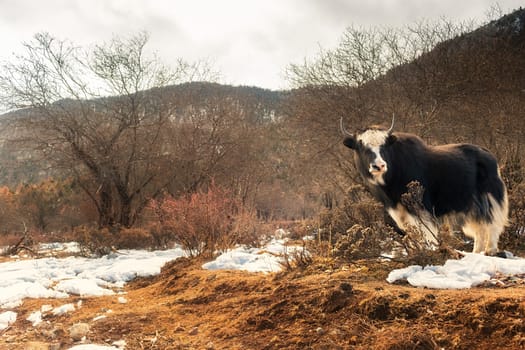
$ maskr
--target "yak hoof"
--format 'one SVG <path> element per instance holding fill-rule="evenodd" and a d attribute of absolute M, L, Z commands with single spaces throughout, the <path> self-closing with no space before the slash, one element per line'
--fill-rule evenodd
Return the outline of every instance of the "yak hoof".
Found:
<path fill-rule="evenodd" d="M 493 256 L 501 258 L 510 259 L 514 258 L 514 254 L 508 251 L 498 251 L 497 253 L 493 255 Z"/>

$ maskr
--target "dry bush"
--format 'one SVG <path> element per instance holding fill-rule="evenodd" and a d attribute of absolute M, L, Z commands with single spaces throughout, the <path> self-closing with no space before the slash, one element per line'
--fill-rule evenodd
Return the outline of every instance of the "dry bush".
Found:
<path fill-rule="evenodd" d="M 365 227 L 375 227 L 383 224 L 384 212 L 382 205 L 377 200 L 373 199 L 363 186 L 359 185 L 354 185 L 349 188 L 346 195 L 342 206 L 321 212 L 320 217 L 320 227 L 325 229 L 330 228 L 335 232 L 344 233 L 348 227 L 359 224 Z"/>
<path fill-rule="evenodd" d="M 69 237 L 78 242 L 80 246 L 81 254 L 85 256 L 101 256 L 106 255 L 117 249 L 147 249 L 158 248 L 153 232 L 147 229 L 141 228 L 122 228 L 116 227 L 110 228 L 99 228 L 84 226 L 80 226 L 73 229 Z"/>
<path fill-rule="evenodd" d="M 237 244 L 245 244 L 257 241 L 257 237 L 261 235 L 254 211 L 249 210 L 229 191 L 218 187 L 212 183 L 206 192 L 200 191 L 177 198 L 167 195 L 159 200 L 152 200 L 149 206 L 160 226 L 156 230 L 154 235 L 166 237 L 167 236 L 173 237 L 174 241 L 182 246 L 190 256 L 206 255 L 210 257 L 218 252 L 222 252 L 233 247 Z"/>
<path fill-rule="evenodd" d="M 0 247 L 5 247 L 6 249 L 11 246 L 15 245 L 19 241 L 21 237 L 20 234 L 12 233 L 7 233 L 9 234 L 4 234 L 0 235 Z"/>
<path fill-rule="evenodd" d="M 289 252 L 288 248 L 283 255 L 283 259 L 280 263 L 284 271 L 291 271 L 297 269 L 304 270 L 310 266 L 314 263 L 314 258 L 311 253 L 309 249 L 307 249 L 305 240 L 303 242 L 303 246 L 300 248 L 295 248 Z"/>
<path fill-rule="evenodd" d="M 0 255 L 5 255 L 5 256 L 18 254 L 23 251 L 24 251 L 33 255 L 38 255 L 38 252 L 34 248 L 35 242 L 34 237 L 34 233 L 32 230 L 28 230 L 26 226 L 24 230 L 21 234 L 13 235 L 3 235 L 7 239 L 2 239 L 3 244 L 0 244 Z"/>
<path fill-rule="evenodd" d="M 507 187 L 508 192 L 509 210 L 509 223 L 505 231 L 500 237 L 500 249 L 509 250 L 516 255 L 525 256 L 525 170 L 523 165 L 525 161 L 521 145 L 514 142 L 504 148 L 505 159 L 501 171 L 501 175 Z"/>
<path fill-rule="evenodd" d="M 302 219 L 304 220 L 299 220 L 289 224 L 287 228 L 290 233 L 289 236 L 290 239 L 295 240 L 303 239 L 305 237 L 311 236 L 315 233 L 318 228 L 318 224 L 316 220 L 310 219 Z"/>
<path fill-rule="evenodd" d="M 118 249 L 146 249 L 154 247 L 154 238 L 150 232 L 142 228 L 123 228 L 118 232 L 115 243 L 115 247 Z"/>
<path fill-rule="evenodd" d="M 454 236 L 447 225 L 443 225 L 437 218 L 428 216 L 424 209 L 423 198 L 425 189 L 418 181 L 412 181 L 407 186 L 407 192 L 402 195 L 401 202 L 416 218 L 420 223 L 421 227 L 408 227 L 405 233 L 405 236 L 397 240 L 400 244 L 405 254 L 397 257 L 409 263 L 421 265 L 438 264 L 444 263 L 448 258 L 458 258 L 458 254 L 456 250 L 465 244 Z M 421 230 L 422 226 L 432 233 L 437 243 L 436 245 L 427 243 L 424 234 Z M 428 219 L 432 220 L 433 227 L 438 228 L 438 232 L 434 232 L 426 224 Z M 422 216 L 426 216 L 424 220 Z"/>
<path fill-rule="evenodd" d="M 262 224 L 258 219 L 254 210 L 249 210 L 245 208 L 242 208 L 234 217 L 231 234 L 226 236 L 231 236 L 229 243 L 227 239 L 222 245 L 226 247 L 230 247 L 237 244 L 241 244 L 255 247 L 261 245 L 261 237 L 269 237 L 272 233 L 267 225 Z M 234 240 L 230 241 L 232 237 Z"/>
<path fill-rule="evenodd" d="M 398 235 L 392 229 L 384 225 L 384 211 L 381 204 L 372 198 L 363 186 L 357 185 L 350 187 L 341 206 L 330 210 L 326 209 L 320 213 L 318 223 L 309 223 L 317 234 L 316 239 L 307 247 L 317 254 L 322 256 L 350 260 L 370 258 L 377 258 L 383 253 L 390 251 L 393 240 L 392 236 Z"/>
<path fill-rule="evenodd" d="M 371 258 L 376 258 L 382 255 L 383 253 L 392 251 L 394 241 L 393 236 L 398 235 L 387 227 L 378 228 L 366 227 L 356 224 L 347 230 L 345 234 L 339 236 L 333 248 L 333 255 L 336 257 L 351 261 L 353 260 Z"/>
<path fill-rule="evenodd" d="M 148 229 L 152 238 L 154 248 L 163 249 L 167 249 L 172 246 L 175 240 L 175 237 L 172 231 L 165 225 L 159 223 L 155 223 L 150 225 Z"/>
<path fill-rule="evenodd" d="M 115 235 L 107 228 L 100 229 L 86 226 L 78 226 L 73 231 L 73 235 L 80 246 L 81 254 L 85 256 L 89 256 L 93 255 L 98 256 L 108 255 L 114 248 L 116 241 Z"/>
<path fill-rule="evenodd" d="M 447 226 L 441 226 L 438 235 L 438 245 L 433 247 L 426 244 L 423 234 L 420 229 L 412 226 L 407 229 L 405 236 L 399 237 L 395 240 L 399 247 L 394 250 L 394 259 L 412 265 L 419 265 L 423 266 L 430 265 L 442 264 L 447 260 L 452 258 L 456 259 L 460 257 L 456 249 L 465 250 L 460 248 L 464 242 L 451 234 Z"/>
<path fill-rule="evenodd" d="M 501 168 L 501 175 L 506 185 L 510 195 L 512 196 L 515 188 L 523 184 L 525 177 L 525 170 L 522 165 L 525 160 L 522 156 L 522 151 L 519 144 L 515 146 L 513 142 L 511 145 L 504 148 L 505 159 Z M 518 194 L 520 192 L 519 187 L 518 189 Z"/>
<path fill-rule="evenodd" d="M 354 201 L 347 201 L 344 210 L 337 212 L 340 217 L 332 217 L 333 222 L 343 222 L 349 229 L 335 235 L 332 255 L 338 258 L 348 260 L 375 258 L 382 256 L 392 256 L 393 259 L 407 263 L 423 265 L 441 263 L 447 259 L 458 256 L 455 249 L 464 247 L 464 242 L 451 233 L 448 227 L 435 220 L 434 224 L 440 231 L 435 234 L 438 244 L 435 246 L 429 245 L 420 229 L 416 227 L 409 227 L 403 235 L 399 234 L 392 227 L 385 225 L 379 212 L 378 204 L 366 200 L 362 204 L 347 204 Z M 418 182 L 409 184 L 407 193 L 403 194 L 402 200 L 404 205 L 421 220 L 423 206 L 422 202 L 424 189 Z M 357 187 L 351 191 L 354 200 L 359 198 L 361 189 Z M 368 223 L 366 224 L 355 224 L 357 218 Z M 347 222 L 343 219 L 356 220 Z"/>
<path fill-rule="evenodd" d="M 432 221 L 433 227 L 440 227 L 440 223 L 436 217 L 428 215 L 424 207 L 423 200 L 425 189 L 418 181 L 413 181 L 407 184 L 407 192 L 401 195 L 401 202 L 405 208 L 407 208 L 408 212 L 415 216 L 419 223 L 420 228 L 424 228 L 431 233 L 434 239 L 440 244 L 439 239 L 439 232 L 434 232 L 427 224 L 428 220 Z M 422 232 L 418 232 L 419 237 L 417 237 L 418 241 L 425 242 L 425 237 Z M 412 228 L 412 231 L 421 231 L 416 228 Z"/>
<path fill-rule="evenodd" d="M 365 226 L 374 226 L 383 224 L 384 212 L 383 205 L 376 201 L 362 185 L 354 185 L 348 189 L 343 208 L 344 219 L 346 219 L 346 223 L 359 223 Z"/>

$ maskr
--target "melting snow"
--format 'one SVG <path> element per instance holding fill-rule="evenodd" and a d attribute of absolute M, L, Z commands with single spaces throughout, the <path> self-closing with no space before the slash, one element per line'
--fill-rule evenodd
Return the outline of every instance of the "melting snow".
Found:
<path fill-rule="evenodd" d="M 130 250 L 96 259 L 91 259 L 76 257 L 60 258 L 48 258 L 0 263 L 0 307 L 5 308 L 17 307 L 26 297 L 45 298 L 63 298 L 71 294 L 84 296 L 115 295 L 114 288 L 122 287 L 125 283 L 138 276 L 148 276 L 158 274 L 162 266 L 168 261 L 185 255 L 183 249 L 177 248 L 172 250 L 151 252 Z M 406 268 L 391 271 L 387 279 L 390 283 L 406 279 L 412 286 L 445 289 L 453 289 L 470 288 L 486 281 L 497 274 L 515 275 L 525 274 L 525 259 L 517 258 L 506 259 L 470 253 L 466 253 L 461 260 L 449 260 L 442 266 L 410 266 Z M 303 248 L 299 247 L 288 247 L 284 239 L 275 239 L 263 248 L 255 248 L 239 247 L 222 254 L 214 260 L 203 265 L 204 269 L 235 269 L 256 272 L 272 272 L 280 270 L 284 255 Z M 64 305 L 54 308 L 44 304 L 41 309 L 30 314 L 26 319 L 35 326 L 42 322 L 42 315 L 48 312 L 59 315 L 74 311 L 81 307 L 81 303 Z M 111 346 L 87 344 L 73 346 L 69 350 L 84 350 L 123 349 L 126 343 L 122 341 Z M 17 312 L 6 311 L 0 314 L 0 331 L 7 328 L 17 319 Z M 128 299 L 119 296 L 118 303 L 129 303 Z M 94 317 L 93 321 L 108 317 L 105 315 Z M 62 249 L 61 246 L 52 246 L 45 249 Z M 71 244 L 66 249 L 74 249 L 75 245 Z"/>
<path fill-rule="evenodd" d="M 167 262 L 185 255 L 181 247 L 169 250 L 161 251 L 123 250 L 118 253 L 98 258 L 71 257 L 61 258 L 52 257 L 28 260 L 22 260 L 0 263 L 0 308 L 13 308 L 19 306 L 24 298 L 65 298 L 72 294 L 82 296 L 99 296 L 115 294 L 114 288 L 122 288 L 126 282 L 140 276 L 149 276 L 159 274 L 162 266 Z M 213 261 L 206 263 L 203 267 L 207 269 L 235 269 L 256 272 L 271 272 L 280 271 L 283 254 L 292 252 L 301 247 L 287 247 L 284 239 L 274 239 L 263 248 L 253 248 L 239 247 L 222 254 Z M 62 245 L 54 244 L 41 245 L 40 249 L 59 251 L 76 251 L 76 244 L 70 243 Z M 72 304 L 67 310 L 53 310 L 53 312 L 66 312 L 75 310 Z M 126 299 L 122 297 L 118 301 L 124 303 Z"/>
<path fill-rule="evenodd" d="M 162 251 L 124 250 L 119 253 L 99 258 L 68 257 L 64 258 L 47 258 L 0 263 L 0 308 L 12 308 L 18 306 L 24 298 L 64 298 L 72 294 L 83 296 L 97 296 L 114 294 L 113 288 L 121 288 L 127 282 L 139 276 L 151 276 L 159 273 L 162 266 L 168 261 L 186 255 L 181 248 Z"/>
<path fill-rule="evenodd" d="M 42 312 L 40 311 L 36 311 L 32 313 L 25 319 L 28 321 L 32 323 L 33 327 L 34 327 L 42 323 Z"/>
<path fill-rule="evenodd" d="M 472 253 L 462 253 L 466 255 L 461 260 L 449 260 L 442 266 L 428 266 L 424 267 L 416 265 L 405 268 L 391 271 L 386 280 L 391 283 L 406 279 L 408 283 L 414 286 L 438 289 L 458 289 L 471 288 L 491 279 L 495 274 L 512 275 L 525 274 L 525 259 L 519 258 L 507 258 L 493 257 Z"/>
<path fill-rule="evenodd" d="M 73 304 L 69 303 L 70 304 L 65 304 L 56 308 L 55 307 L 52 311 L 52 314 L 56 316 L 61 315 L 68 314 L 66 313 L 75 311 L 75 307 Z"/>
<path fill-rule="evenodd" d="M 17 317 L 17 313 L 12 311 L 5 311 L 7 312 L 0 313 L 0 330 L 3 330 L 9 327 L 9 325 L 15 322 Z"/>
<path fill-rule="evenodd" d="M 267 244 L 264 248 L 255 248 L 239 247 L 223 253 L 214 260 L 210 262 L 203 264 L 202 268 L 210 270 L 226 269 L 231 270 L 242 270 L 252 272 L 276 272 L 282 270 L 283 255 L 293 253 L 293 252 L 303 247 L 291 246 L 287 246 L 285 240 L 281 239 L 274 239 Z"/>

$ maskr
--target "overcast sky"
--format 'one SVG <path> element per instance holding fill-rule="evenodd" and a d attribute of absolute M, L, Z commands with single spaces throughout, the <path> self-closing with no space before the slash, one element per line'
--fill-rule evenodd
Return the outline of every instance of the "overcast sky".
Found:
<path fill-rule="evenodd" d="M 335 46 L 347 26 L 354 25 L 367 27 L 377 25 L 401 26 L 423 19 L 431 19 L 443 16 L 453 20 L 476 19 L 483 22 L 496 1 L 490 0 L 33 0 L 0 0 L 0 60 L 9 59 L 13 52 L 21 50 L 21 42 L 29 41 L 36 32 L 47 32 L 56 37 L 69 40 L 80 45 L 88 45 L 105 42 L 115 35 L 126 36 L 145 30 L 150 34 L 149 49 L 156 51 L 163 61 L 168 64 L 178 57 L 191 61 L 202 59 L 210 60 L 222 76 L 221 82 L 236 85 L 250 85 L 274 89 L 288 88 L 283 76 L 284 69 L 290 64 L 302 62 L 306 58 L 314 58 L 320 47 L 327 49 Z M 500 0 L 499 7 L 506 13 L 521 6 L 524 1 L 512 0 Z"/>

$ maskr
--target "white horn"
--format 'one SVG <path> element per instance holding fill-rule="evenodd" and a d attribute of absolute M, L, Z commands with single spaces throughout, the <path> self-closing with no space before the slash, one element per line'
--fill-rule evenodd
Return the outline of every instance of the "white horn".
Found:
<path fill-rule="evenodd" d="M 391 126 L 387 131 L 388 134 L 390 134 L 393 130 L 395 119 L 395 114 L 393 113 L 392 117 L 392 121 Z"/>
<path fill-rule="evenodd" d="M 353 135 L 347 131 L 344 127 L 343 122 L 343 117 L 341 117 L 340 120 L 340 129 L 344 137 L 348 136 L 353 137 Z"/>

